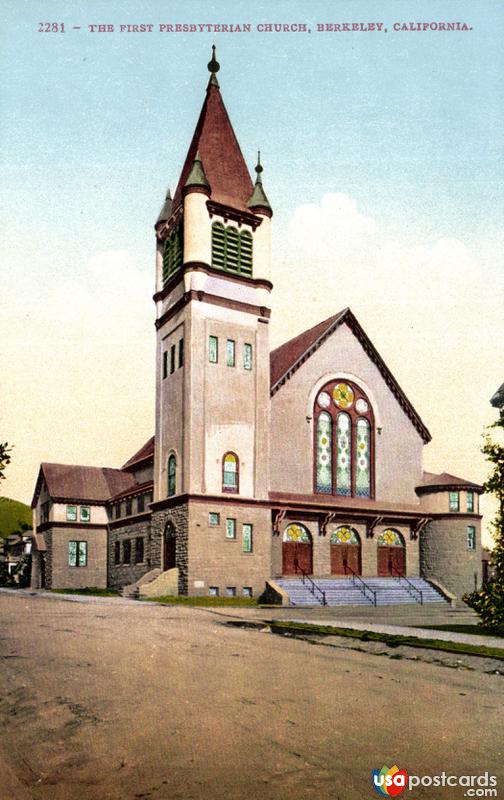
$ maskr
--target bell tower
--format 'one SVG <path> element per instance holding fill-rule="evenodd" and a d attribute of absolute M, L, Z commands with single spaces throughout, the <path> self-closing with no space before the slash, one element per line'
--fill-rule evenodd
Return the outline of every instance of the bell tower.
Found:
<path fill-rule="evenodd" d="M 228 504 L 267 501 L 269 488 L 269 388 L 270 246 L 271 209 L 262 184 L 262 166 L 258 157 L 255 186 L 251 179 L 220 93 L 214 46 L 205 98 L 173 198 L 169 191 L 155 226 L 157 245 L 156 272 L 156 326 L 157 334 L 156 417 L 154 502 L 169 507 L 194 501 L 203 512 L 202 520 L 210 514 L 236 523 L 238 515 Z M 264 524 L 270 545 L 269 511 L 263 510 Z M 196 553 L 196 540 L 189 548 Z M 256 529 L 254 536 L 266 534 Z"/>

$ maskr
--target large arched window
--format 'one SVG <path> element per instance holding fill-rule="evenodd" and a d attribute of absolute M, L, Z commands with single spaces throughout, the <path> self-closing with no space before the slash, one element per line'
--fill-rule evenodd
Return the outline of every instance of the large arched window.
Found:
<path fill-rule="evenodd" d="M 233 493 L 238 493 L 239 489 L 239 461 L 237 455 L 231 452 L 229 452 L 224 455 L 223 462 L 222 487 L 222 492 Z"/>
<path fill-rule="evenodd" d="M 314 488 L 317 493 L 332 494 L 343 496 L 373 497 L 374 463 L 374 418 L 370 402 L 362 390 L 355 384 L 342 379 L 329 382 L 318 393 L 315 400 L 314 417 L 315 422 L 314 463 Z"/>
<path fill-rule="evenodd" d="M 240 232 L 234 225 L 225 226 L 220 222 L 214 222 L 212 226 L 212 267 L 248 276 L 252 275 L 252 258 L 253 242 L 251 233 L 246 230 Z"/>
<path fill-rule="evenodd" d="M 168 497 L 172 496 L 176 494 L 176 458 L 173 454 L 169 456 L 168 463 Z"/>

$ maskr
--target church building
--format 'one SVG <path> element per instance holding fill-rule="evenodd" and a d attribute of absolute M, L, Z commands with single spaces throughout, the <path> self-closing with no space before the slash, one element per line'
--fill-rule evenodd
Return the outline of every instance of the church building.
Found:
<path fill-rule="evenodd" d="M 272 286 L 270 248 L 273 213 L 262 180 L 263 168 L 258 158 L 253 183 L 221 95 L 214 49 L 205 99 L 174 194 L 167 197 L 155 225 L 156 249 L 155 285 L 156 373 L 155 434 L 120 469 L 42 463 L 33 496 L 34 522 L 32 583 L 34 587 L 132 587 L 149 597 L 170 594 L 265 597 L 286 603 L 415 602 L 452 599 L 481 585 L 480 486 L 447 473 L 433 474 L 422 471 L 423 448 L 430 440 L 430 432 L 348 307 L 271 351 L 269 331 Z"/>

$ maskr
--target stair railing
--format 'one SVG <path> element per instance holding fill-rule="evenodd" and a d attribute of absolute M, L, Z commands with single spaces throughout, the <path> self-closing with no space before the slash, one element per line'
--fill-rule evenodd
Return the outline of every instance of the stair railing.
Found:
<path fill-rule="evenodd" d="M 377 606 L 377 594 L 376 590 L 374 590 L 367 584 L 365 582 L 352 568 L 345 564 L 345 573 L 350 573 L 350 577 L 353 583 L 370 602 L 372 602 L 374 606 Z"/>
<path fill-rule="evenodd" d="M 296 574 L 300 574 L 303 585 L 307 586 L 308 590 L 320 601 L 323 606 L 327 606 L 326 592 L 320 588 L 305 570 L 300 567 L 296 560 L 294 564 Z M 317 598 L 316 592 L 318 592 L 321 598 Z"/>
<path fill-rule="evenodd" d="M 394 578 L 395 576 L 399 580 L 404 580 L 406 584 L 405 588 L 409 593 L 413 597 L 417 603 L 423 604 L 423 591 L 414 585 L 404 574 L 399 571 L 396 567 L 392 566 L 391 571 Z M 393 573 L 397 573 L 394 577 Z"/>

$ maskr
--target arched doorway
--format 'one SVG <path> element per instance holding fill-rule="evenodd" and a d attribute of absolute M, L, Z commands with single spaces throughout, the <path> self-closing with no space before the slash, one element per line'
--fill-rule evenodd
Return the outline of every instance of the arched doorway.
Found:
<path fill-rule="evenodd" d="M 282 571 L 284 575 L 292 575 L 299 574 L 299 569 L 309 574 L 312 574 L 312 541 L 310 533 L 305 526 L 297 523 L 293 523 L 288 525 L 283 534 L 282 551 Z"/>
<path fill-rule="evenodd" d="M 397 577 L 399 574 L 404 575 L 406 571 L 406 564 L 405 545 L 404 540 L 400 533 L 392 529 L 387 529 L 378 537 L 378 575 L 382 577 Z"/>
<path fill-rule="evenodd" d="M 176 567 L 176 531 L 175 527 L 171 521 L 168 521 L 165 526 L 163 546 L 163 570 L 166 571 L 175 567 Z"/>
<path fill-rule="evenodd" d="M 358 533 L 352 528 L 348 526 L 340 526 L 331 534 L 330 541 L 331 567 L 331 574 L 336 575 L 347 575 L 352 572 L 361 575 L 361 543 Z"/>

